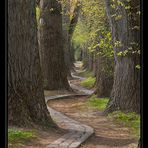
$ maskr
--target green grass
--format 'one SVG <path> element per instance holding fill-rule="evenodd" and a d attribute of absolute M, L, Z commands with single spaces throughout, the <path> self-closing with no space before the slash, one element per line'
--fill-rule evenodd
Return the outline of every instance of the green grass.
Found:
<path fill-rule="evenodd" d="M 80 76 L 88 78 L 89 77 L 94 77 L 94 75 L 92 71 L 86 71 L 79 73 Z"/>
<path fill-rule="evenodd" d="M 133 112 L 129 113 L 124 113 L 120 111 L 116 111 L 112 113 L 111 113 L 108 115 L 109 119 L 113 119 L 114 121 L 119 123 L 127 127 L 131 128 L 134 135 L 136 135 L 136 137 L 139 137 L 140 135 L 140 115 L 137 114 Z"/>
<path fill-rule="evenodd" d="M 137 114 L 133 112 L 129 113 L 125 113 L 120 111 L 115 111 L 115 112 L 108 114 L 107 118 L 108 117 L 111 120 L 124 126 L 130 128 L 133 134 L 138 138 L 139 138 L 140 134 L 140 115 Z M 109 100 L 109 98 L 102 98 L 100 99 L 95 96 L 97 95 L 93 95 L 89 100 L 88 102 L 89 106 L 94 107 L 92 108 L 97 108 L 99 110 L 103 110 L 105 109 L 107 104 Z"/>
<path fill-rule="evenodd" d="M 100 110 L 104 110 L 106 106 L 109 99 L 107 98 L 103 98 L 99 99 L 101 98 L 96 98 L 96 95 L 93 95 L 89 100 L 88 102 L 90 106 L 96 108 Z"/>
<path fill-rule="evenodd" d="M 36 138 L 36 133 L 32 131 L 25 131 L 12 128 L 9 128 L 8 131 L 8 142 L 10 143 L 23 142 L 30 139 L 35 138 Z"/>
<path fill-rule="evenodd" d="M 81 85 L 88 88 L 92 88 L 96 80 L 96 78 L 94 77 L 89 77 L 85 80 L 81 81 Z"/>

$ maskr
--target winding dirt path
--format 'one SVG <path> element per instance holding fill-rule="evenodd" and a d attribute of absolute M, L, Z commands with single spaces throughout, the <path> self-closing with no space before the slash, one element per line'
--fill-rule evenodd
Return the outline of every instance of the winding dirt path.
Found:
<path fill-rule="evenodd" d="M 89 126 L 93 128 L 95 133 L 88 139 L 82 144 L 78 147 L 83 148 L 136 148 L 138 143 L 136 138 L 132 135 L 131 130 L 118 124 L 116 124 L 108 119 L 108 118 L 102 115 L 102 111 L 97 110 L 87 105 L 88 97 L 86 96 L 72 96 L 74 97 L 69 97 L 60 99 L 56 99 L 49 101 L 48 100 L 48 105 L 57 111 L 78 122 Z M 92 90 L 88 90 L 79 86 L 79 83 L 85 78 L 82 78 L 77 75 L 74 79 L 69 82 L 71 82 L 71 86 L 78 91 L 78 90 L 82 93 L 90 94 L 94 92 Z M 81 63 L 76 64 L 78 71 L 80 71 L 80 65 Z"/>
<path fill-rule="evenodd" d="M 87 103 L 87 97 L 77 97 L 73 98 L 57 100 L 54 100 L 50 102 L 48 102 L 48 105 L 60 112 L 61 112 L 67 116 L 75 120 L 88 125 L 94 128 L 95 134 L 88 139 L 87 139 L 85 143 L 84 143 L 79 147 L 84 148 L 136 148 L 137 144 L 137 140 L 134 137 L 129 129 L 120 125 L 114 123 L 101 114 L 103 113 L 102 112 L 95 109 L 89 107 Z"/>

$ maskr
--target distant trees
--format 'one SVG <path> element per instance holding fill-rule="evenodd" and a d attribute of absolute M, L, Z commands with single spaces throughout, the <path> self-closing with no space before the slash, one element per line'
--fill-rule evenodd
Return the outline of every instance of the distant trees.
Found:
<path fill-rule="evenodd" d="M 96 77 L 96 82 L 95 86 L 96 90 L 95 92 L 98 97 L 109 97 L 110 95 L 110 100 L 107 106 L 105 113 L 108 113 L 116 110 L 140 112 L 140 29 L 140 0 L 105 0 L 105 6 L 104 1 L 100 0 L 98 1 L 94 0 L 90 1 L 86 0 L 82 2 L 82 9 L 78 24 L 76 27 L 74 34 L 73 41 L 75 49 L 79 49 L 79 53 L 81 53 L 81 57 L 87 70 L 93 70 Z M 106 9 L 106 14 L 105 11 L 105 7 Z"/>
<path fill-rule="evenodd" d="M 35 124 L 43 126 L 49 126 L 53 125 L 52 120 L 46 106 L 44 97 L 43 88 L 43 82 L 40 64 L 39 53 L 39 49 L 37 41 L 37 28 L 35 12 L 35 4 L 36 4 L 35 0 L 19 1 L 21 0 L 8 0 L 8 121 L 9 125 L 25 126 L 27 127 L 34 126 Z"/>
<path fill-rule="evenodd" d="M 140 0 L 124 1 L 125 0 L 115 1 L 105 0 L 106 2 L 107 13 L 112 31 L 115 63 L 114 81 L 113 88 L 111 94 L 110 100 L 106 109 L 105 113 L 111 112 L 117 110 L 130 111 L 134 111 L 139 113 L 140 109 L 140 72 L 138 68 L 139 66 L 140 56 L 140 29 L 139 31 L 140 23 Z"/>
<path fill-rule="evenodd" d="M 87 1 L 83 1 L 82 6 L 81 14 L 80 15 L 78 24 L 74 33 L 73 41 L 76 48 L 79 47 L 81 51 L 81 57 L 83 61 L 84 65 L 84 69 L 85 68 L 89 71 L 93 71 L 94 75 L 96 78 L 95 90 L 95 94 L 99 97 L 109 97 L 112 88 L 113 82 L 113 71 L 114 67 L 113 50 L 111 43 L 112 38 L 110 32 L 106 14 L 105 11 L 105 4 L 103 0 L 91 0 L 93 1 L 85 0 Z"/>
<path fill-rule="evenodd" d="M 42 69 L 44 77 L 44 88 L 48 90 L 65 89 L 70 89 L 69 84 L 67 78 L 67 72 L 65 63 L 64 58 L 63 39 L 62 18 L 62 10 L 61 3 L 55 0 L 40 0 L 40 10 L 39 29 L 39 39 L 40 45 L 41 61 Z"/>

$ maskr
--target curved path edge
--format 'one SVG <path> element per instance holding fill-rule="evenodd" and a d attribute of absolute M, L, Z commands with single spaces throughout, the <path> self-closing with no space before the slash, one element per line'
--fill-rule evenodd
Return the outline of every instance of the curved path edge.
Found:
<path fill-rule="evenodd" d="M 52 118 L 56 123 L 58 126 L 63 128 L 63 125 L 65 129 L 69 131 L 69 132 L 58 139 L 50 144 L 45 147 L 47 148 L 75 148 L 79 147 L 82 143 L 94 133 L 94 129 L 91 127 L 87 125 L 81 123 L 72 119 L 65 115 L 60 112 L 59 112 L 52 108 L 47 105 L 48 111 L 49 111 Z M 76 96 L 83 96 L 88 95 L 87 93 L 85 94 L 75 94 L 59 95 L 55 96 L 45 97 L 46 105 L 48 101 L 54 99 L 58 99 L 67 97 Z"/>
<path fill-rule="evenodd" d="M 65 115 L 60 112 L 59 112 L 52 108 L 47 105 L 47 108 L 50 113 L 50 114 L 52 118 L 56 123 L 58 126 L 63 128 L 64 129 L 68 130 L 69 132 L 61 137 L 50 144 L 45 147 L 47 148 L 75 148 L 79 147 L 82 143 L 94 133 L 94 129 L 91 127 L 87 125 L 81 123 L 72 119 Z M 55 99 L 59 99 L 77 96 L 87 96 L 92 94 L 93 92 L 93 91 L 86 89 L 80 86 L 75 85 L 70 83 L 70 80 L 69 83 L 71 87 L 72 88 L 79 91 L 81 93 L 77 94 L 66 94 L 62 95 L 50 96 L 45 97 L 46 105 L 48 102 L 49 101 Z M 73 77 L 77 79 L 84 80 L 84 78 L 83 77 L 75 76 L 73 73 L 72 75 Z"/>

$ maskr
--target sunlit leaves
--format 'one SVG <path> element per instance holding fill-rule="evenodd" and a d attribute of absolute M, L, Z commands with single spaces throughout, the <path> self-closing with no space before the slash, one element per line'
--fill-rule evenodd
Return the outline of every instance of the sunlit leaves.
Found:
<path fill-rule="evenodd" d="M 135 69 L 136 67 L 136 69 L 140 70 L 140 65 L 136 65 Z"/>
<path fill-rule="evenodd" d="M 113 57 L 113 53 L 115 52 L 113 52 L 112 39 L 111 32 L 103 30 L 101 33 L 101 37 L 99 41 L 99 45 L 100 51 L 98 52 L 102 52 L 98 54 L 101 55 L 102 55 L 109 58 L 112 57 Z"/>
<path fill-rule="evenodd" d="M 126 56 L 128 52 L 128 50 L 123 50 L 125 51 L 121 51 L 117 53 L 117 56 Z"/>
<path fill-rule="evenodd" d="M 40 14 L 40 10 L 38 6 L 36 8 L 36 18 L 38 22 L 39 20 Z"/>
<path fill-rule="evenodd" d="M 121 47 L 122 47 L 122 45 L 121 41 L 116 40 L 114 43 L 114 47 L 118 47 L 116 48 Z"/>

